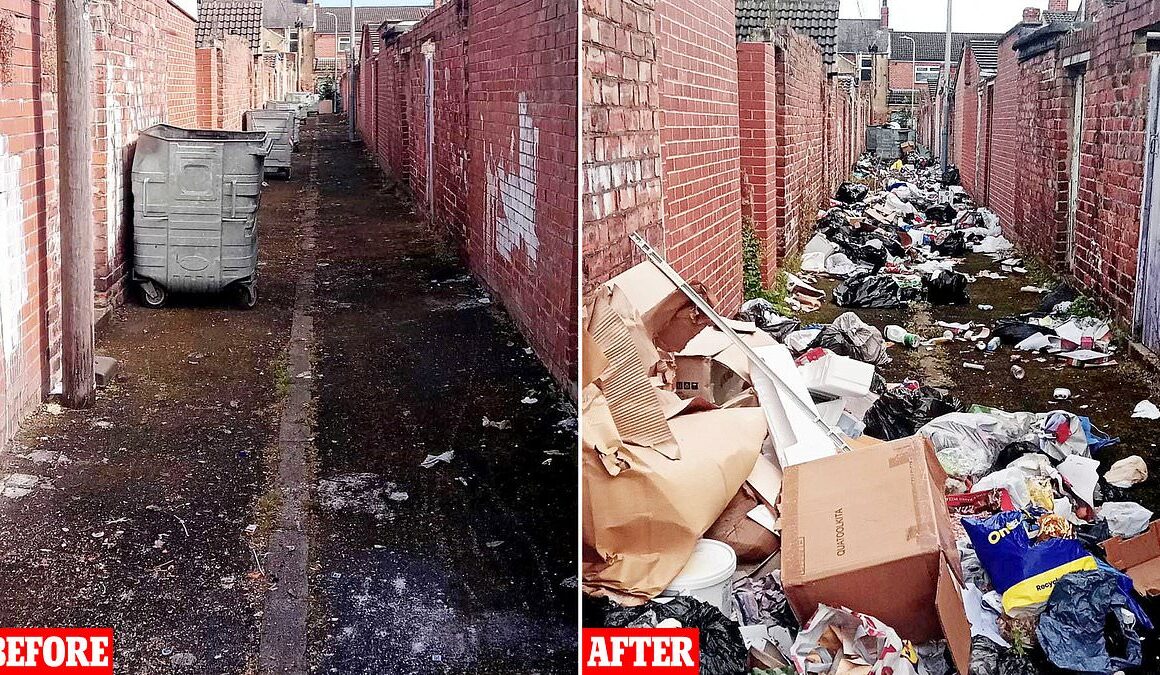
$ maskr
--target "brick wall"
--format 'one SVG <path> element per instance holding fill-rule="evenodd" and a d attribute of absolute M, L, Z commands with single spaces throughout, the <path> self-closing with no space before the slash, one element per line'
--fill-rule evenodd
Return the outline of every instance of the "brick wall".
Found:
<path fill-rule="evenodd" d="M 23 417 L 47 394 L 59 369 L 59 236 L 56 193 L 57 169 L 55 102 L 55 43 L 52 2 L 24 1 L 4 4 L 0 12 L 0 41 L 12 40 L 12 46 L 0 52 L 0 445 L 10 439 Z"/>
<path fill-rule="evenodd" d="M 213 45 L 196 50 L 198 104 L 197 125 L 202 128 L 232 130 L 241 130 L 243 113 L 256 107 L 256 86 L 255 60 L 247 42 L 236 35 L 227 35 L 224 39 L 216 40 Z"/>
<path fill-rule="evenodd" d="M 415 198 L 416 206 L 460 246 L 475 274 L 498 295 L 547 366 L 561 382 L 574 382 L 576 362 L 577 100 L 576 11 L 562 0 L 473 0 L 443 5 L 403 37 L 361 62 L 357 126 L 377 159 L 396 179 L 405 181 Z M 427 58 L 433 75 L 434 116 L 430 152 L 427 128 Z"/>
<path fill-rule="evenodd" d="M 825 77 L 820 50 L 814 41 L 782 27 L 777 33 L 777 164 L 776 183 L 779 197 L 774 226 L 779 235 L 777 243 L 779 255 L 784 256 L 798 252 L 808 240 L 820 206 L 828 203 L 829 196 L 824 177 L 824 135 L 826 125 L 824 103 L 824 83 Z"/>
<path fill-rule="evenodd" d="M 662 220 L 661 160 L 659 70 L 656 66 L 657 42 L 654 2 L 630 0 L 588 0 L 584 3 L 582 60 L 583 134 L 583 280 L 586 291 L 620 273 L 641 259 L 627 235 L 637 232 L 663 251 L 666 243 Z"/>
<path fill-rule="evenodd" d="M 974 195 L 982 191 L 977 189 L 979 183 L 977 173 L 977 152 L 978 130 L 980 73 L 972 51 L 968 46 L 964 51 L 961 65 L 956 75 L 954 97 L 951 160 L 960 170 L 963 187 Z"/>
<path fill-rule="evenodd" d="M 777 78 L 774 46 L 766 43 L 741 43 L 738 47 L 738 69 L 740 100 L 740 145 L 743 200 L 742 205 L 743 214 L 752 225 L 760 247 L 762 280 L 771 286 L 777 270 L 779 233 L 775 221 L 778 198 L 776 179 L 777 166 L 776 149 L 778 143 L 776 119 L 777 113 Z"/>
<path fill-rule="evenodd" d="M 1109 307 L 1120 320 L 1129 321 L 1133 312 L 1138 248 L 1148 96 L 1149 67 L 1153 56 L 1142 49 L 1141 32 L 1160 30 L 1160 0 L 1127 0 L 1104 8 L 1095 29 L 1075 35 L 1061 46 L 1061 57 L 1091 49 L 1092 59 L 1086 66 L 1084 116 L 1073 273 L 1080 285 Z"/>
<path fill-rule="evenodd" d="M 182 100 L 192 77 L 193 20 L 165 0 L 124 0 L 115 7 L 105 3 L 95 3 L 91 9 L 94 44 L 94 204 L 96 264 L 95 281 L 97 306 L 117 305 L 123 295 L 126 276 L 126 240 L 130 215 L 125 212 L 132 153 L 139 130 L 170 119 L 168 105 L 172 96 L 178 104 L 177 119 L 190 120 L 188 99 Z"/>
<path fill-rule="evenodd" d="M 1098 21 L 1092 26 L 1064 37 L 1061 43 L 1040 54 L 1021 60 L 1012 46 L 1034 27 L 1013 31 L 1000 43 L 998 73 L 994 84 L 991 140 L 982 157 L 991 156 L 982 197 L 1001 216 L 1007 235 L 1028 253 L 1053 267 L 1110 310 L 1122 324 L 1131 321 L 1134 302 L 1144 158 L 1150 55 L 1143 47 L 1142 35 L 1160 25 L 1160 0 L 1125 0 L 1114 3 L 1093 2 L 1091 8 Z M 1085 88 L 1073 246 L 1068 250 L 1071 139 L 1076 76 L 1083 71 Z M 1064 59 L 1090 52 L 1090 61 L 1067 68 Z M 1068 266 L 1069 251 L 1075 263 Z"/>
<path fill-rule="evenodd" d="M 735 4 L 724 0 L 683 0 L 659 3 L 656 10 L 661 119 L 665 249 L 669 262 L 687 279 L 702 282 L 716 308 L 732 311 L 741 303 L 743 280 L 741 258 L 740 167 Z M 633 53 L 648 58 L 644 40 L 639 48 L 632 44 Z"/>

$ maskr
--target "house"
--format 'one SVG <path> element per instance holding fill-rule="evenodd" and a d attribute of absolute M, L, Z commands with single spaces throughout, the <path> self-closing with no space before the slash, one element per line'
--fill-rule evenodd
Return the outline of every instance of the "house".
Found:
<path fill-rule="evenodd" d="M 838 74 L 850 76 L 858 83 L 867 83 L 871 91 L 871 124 L 881 124 L 888 121 L 889 111 L 887 101 L 889 90 L 891 30 L 889 24 L 889 11 L 888 0 L 882 0 L 880 19 L 840 19 L 837 24 L 835 51 L 837 56 L 836 66 Z"/>
<path fill-rule="evenodd" d="M 312 66 L 313 79 L 315 83 L 328 78 L 338 79 L 338 75 L 347 69 L 347 57 L 350 53 L 351 25 L 349 7 L 337 7 L 315 6 L 316 13 L 314 37 L 314 60 Z M 358 6 L 354 8 L 355 14 L 355 50 L 359 49 L 364 26 L 369 28 L 369 33 L 376 42 L 372 53 L 378 50 L 377 42 L 384 28 L 395 26 L 405 28 L 412 26 L 429 14 L 434 9 L 430 6 Z"/>
<path fill-rule="evenodd" d="M 891 112 L 904 112 L 919 104 L 921 88 L 939 80 L 945 58 L 946 32 L 909 32 L 893 31 L 891 38 L 890 63 L 890 76 L 888 105 Z M 997 43 L 1004 35 L 989 33 L 953 33 L 951 41 L 952 82 L 955 75 L 955 64 L 959 63 L 966 45 L 977 41 Z"/>

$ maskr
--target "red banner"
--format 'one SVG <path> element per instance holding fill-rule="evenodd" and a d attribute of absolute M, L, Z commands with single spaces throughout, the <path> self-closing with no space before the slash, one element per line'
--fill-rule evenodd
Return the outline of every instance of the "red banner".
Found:
<path fill-rule="evenodd" d="M 586 629 L 582 630 L 582 675 L 699 675 L 699 631 L 695 629 Z"/>
<path fill-rule="evenodd" d="M 113 628 L 0 628 L 0 675 L 113 675 Z"/>

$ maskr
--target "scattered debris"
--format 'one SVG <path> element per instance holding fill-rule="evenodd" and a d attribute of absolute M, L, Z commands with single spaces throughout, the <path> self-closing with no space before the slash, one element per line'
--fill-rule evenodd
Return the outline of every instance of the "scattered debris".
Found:
<path fill-rule="evenodd" d="M 455 453 L 454 451 L 449 451 L 436 455 L 432 455 L 428 454 L 424 460 L 419 464 L 424 468 L 430 468 L 441 462 L 449 464 L 454 457 Z"/>

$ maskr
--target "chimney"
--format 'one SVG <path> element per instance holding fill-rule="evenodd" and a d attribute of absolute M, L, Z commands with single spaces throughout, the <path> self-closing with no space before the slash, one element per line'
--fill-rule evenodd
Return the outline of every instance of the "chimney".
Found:
<path fill-rule="evenodd" d="M 1049 2 L 1048 11 L 1055 12 L 1065 12 L 1069 11 L 1068 4 L 1068 0 L 1050 0 Z"/>
<path fill-rule="evenodd" d="M 890 12 L 888 4 L 888 0 L 882 0 L 881 11 L 881 16 L 880 29 L 889 29 L 889 18 Z M 1062 0 L 1064 1 L 1066 4 L 1066 0 Z"/>
<path fill-rule="evenodd" d="M 1023 12 L 1023 22 L 1033 24 L 1042 24 L 1042 10 L 1034 7 L 1026 7 Z"/>

